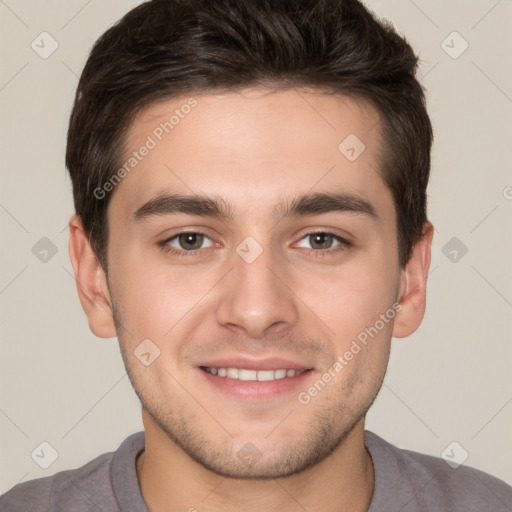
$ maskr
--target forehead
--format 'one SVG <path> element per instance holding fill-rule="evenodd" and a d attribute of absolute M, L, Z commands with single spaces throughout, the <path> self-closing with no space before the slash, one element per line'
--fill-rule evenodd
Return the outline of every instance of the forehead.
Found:
<path fill-rule="evenodd" d="M 125 216 L 153 197 L 163 193 L 214 195 L 236 203 L 239 216 L 263 213 L 268 206 L 273 211 L 284 195 L 296 196 L 305 192 L 333 189 L 371 199 L 377 210 L 391 197 L 380 175 L 381 128 L 379 115 L 373 108 L 362 101 L 313 89 L 290 89 L 276 92 L 268 89 L 247 89 L 239 92 L 191 95 L 173 98 L 152 105 L 138 114 L 128 131 L 122 165 L 127 172 L 116 188 L 112 200 Z"/>

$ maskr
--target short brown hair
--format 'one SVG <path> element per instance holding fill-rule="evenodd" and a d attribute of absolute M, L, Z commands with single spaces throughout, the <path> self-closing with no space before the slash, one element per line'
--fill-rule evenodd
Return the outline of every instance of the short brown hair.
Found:
<path fill-rule="evenodd" d="M 415 77 L 418 60 L 409 44 L 388 23 L 379 20 L 357 0 L 151 0 L 133 9 L 100 37 L 92 49 L 79 81 L 68 131 L 66 161 L 73 185 L 74 205 L 98 259 L 107 269 L 108 228 L 106 214 L 112 191 L 99 200 L 93 192 L 115 174 L 120 163 L 125 136 L 136 114 L 153 102 L 181 95 L 235 90 L 247 87 L 271 85 L 277 89 L 305 86 L 332 90 L 368 101 L 380 114 L 385 145 L 381 173 L 392 194 L 397 214 L 397 229 L 400 266 L 405 265 L 426 221 L 426 190 L 429 176 L 432 129 L 426 109 L 423 89 Z"/>

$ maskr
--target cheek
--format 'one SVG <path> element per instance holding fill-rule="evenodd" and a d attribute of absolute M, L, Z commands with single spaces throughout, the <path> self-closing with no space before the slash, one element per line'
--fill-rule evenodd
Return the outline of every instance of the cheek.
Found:
<path fill-rule="evenodd" d="M 128 258 L 123 261 L 119 260 L 112 278 L 113 296 L 119 309 L 120 314 L 127 329 L 133 337 L 163 340 L 172 337 L 174 328 L 187 319 L 192 312 L 197 310 L 202 298 L 213 288 L 217 279 L 212 272 L 197 270 L 192 271 L 190 267 L 184 270 L 176 266 L 161 264 L 150 264 L 142 258 L 132 263 Z"/>
<path fill-rule="evenodd" d="M 343 345 L 356 337 L 359 333 L 372 326 L 379 320 L 381 314 L 386 314 L 392 307 L 396 297 L 396 280 L 388 266 L 386 271 L 379 269 L 378 265 L 365 265 L 360 268 L 350 267 L 322 275 L 316 274 L 313 279 L 308 280 L 309 284 L 303 284 L 295 288 L 297 294 L 321 321 L 327 325 L 334 339 Z M 392 324 L 393 311 L 390 311 L 385 326 L 379 330 L 390 335 Z"/>

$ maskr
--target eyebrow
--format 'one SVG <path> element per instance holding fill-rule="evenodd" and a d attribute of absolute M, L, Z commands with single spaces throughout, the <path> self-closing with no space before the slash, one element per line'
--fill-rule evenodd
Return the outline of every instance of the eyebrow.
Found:
<path fill-rule="evenodd" d="M 236 217 L 234 210 L 223 198 L 216 196 L 169 194 L 161 194 L 149 200 L 134 212 L 133 217 L 135 221 L 142 221 L 152 217 L 181 213 L 215 218 L 227 221 L 233 221 Z M 272 214 L 273 218 L 277 220 L 289 217 L 295 217 L 334 212 L 347 212 L 367 215 L 376 219 L 378 216 L 372 204 L 356 194 L 346 193 L 312 193 L 296 197 L 286 198 L 282 204 L 276 205 Z"/>

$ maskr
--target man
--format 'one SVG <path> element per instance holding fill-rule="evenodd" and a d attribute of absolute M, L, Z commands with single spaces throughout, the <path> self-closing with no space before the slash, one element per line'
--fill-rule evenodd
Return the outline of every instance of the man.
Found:
<path fill-rule="evenodd" d="M 21 484 L 0 498 L 1 511 L 273 511 L 423 511 L 512 510 L 512 487 L 471 467 L 450 468 L 443 460 L 396 448 L 364 428 L 365 415 L 377 395 L 385 374 L 392 336 L 405 338 L 417 329 L 423 319 L 433 228 L 425 215 L 432 132 L 421 87 L 414 76 L 418 60 L 407 42 L 355 0 L 205 1 L 152 0 L 135 8 L 98 40 L 82 73 L 70 122 L 66 162 L 72 179 L 76 213 L 70 220 L 70 252 L 80 298 L 92 331 L 99 337 L 118 337 L 127 372 L 142 404 L 144 431 L 128 437 L 114 454 L 103 454 L 81 468 Z"/>

